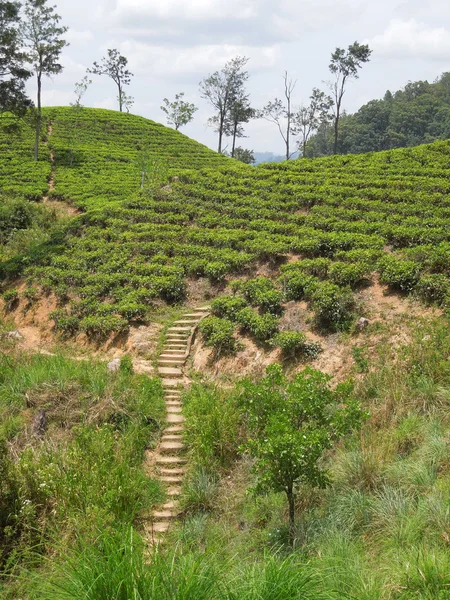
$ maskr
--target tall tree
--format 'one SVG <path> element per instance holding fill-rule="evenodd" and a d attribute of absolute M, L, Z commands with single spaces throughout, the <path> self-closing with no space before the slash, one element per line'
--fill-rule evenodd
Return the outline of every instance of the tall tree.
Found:
<path fill-rule="evenodd" d="M 128 98 L 124 91 L 124 86 L 129 85 L 133 74 L 127 69 L 128 59 L 120 54 L 117 49 L 107 49 L 107 57 L 103 57 L 100 63 L 94 62 L 92 69 L 88 69 L 88 73 L 99 75 L 105 75 L 111 78 L 117 86 L 118 92 L 119 111 L 122 112 L 125 104 L 125 100 Z"/>
<path fill-rule="evenodd" d="M 353 44 L 349 45 L 347 50 L 338 47 L 332 54 L 329 69 L 334 76 L 334 80 L 330 82 L 330 88 L 332 92 L 334 101 L 334 152 L 336 155 L 338 148 L 339 126 L 339 122 L 341 114 L 342 102 L 348 80 L 359 78 L 358 70 L 362 67 L 363 64 L 369 62 L 372 51 L 368 45 L 361 45 L 356 40 Z"/>
<path fill-rule="evenodd" d="M 242 70 L 249 60 L 247 57 L 243 57 L 237 56 L 226 63 L 223 69 L 215 72 L 200 82 L 200 89 L 201 97 L 207 100 L 215 109 L 216 113 L 209 121 L 210 125 L 214 126 L 218 134 L 218 152 L 222 153 L 222 144 L 226 119 L 235 100 L 242 92 L 244 86 L 249 77 L 248 72 Z"/>
<path fill-rule="evenodd" d="M 175 95 L 175 100 L 171 102 L 166 98 L 163 99 L 163 104 L 160 109 L 166 114 L 166 119 L 168 124 L 173 126 L 177 131 L 181 127 L 186 125 L 193 120 L 193 115 L 198 109 L 194 104 L 184 101 L 184 91 Z"/>
<path fill-rule="evenodd" d="M 292 107 L 292 94 L 296 85 L 296 81 L 289 80 L 287 71 L 283 74 L 284 88 L 284 100 L 276 98 L 268 103 L 259 113 L 258 116 L 277 125 L 280 134 L 284 142 L 286 149 L 286 160 L 290 159 L 293 153 L 291 153 L 291 137 L 297 133 L 294 120 L 295 116 Z"/>
<path fill-rule="evenodd" d="M 31 72 L 24 67 L 27 57 L 22 48 L 20 6 L 19 2 L 0 1 L 0 113 L 8 111 L 18 115 L 23 115 L 32 104 L 25 91 L 25 81 L 31 76 Z"/>
<path fill-rule="evenodd" d="M 34 155 L 36 162 L 38 158 L 39 140 L 42 119 L 41 108 L 42 77 L 56 75 L 62 72 L 63 68 L 59 61 L 61 52 L 68 44 L 62 37 L 69 28 L 59 25 L 61 18 L 55 11 L 56 7 L 47 6 L 47 0 L 27 0 L 25 6 L 24 38 L 26 42 L 28 56 L 37 80 L 37 109 L 35 123 L 36 130 Z"/>
<path fill-rule="evenodd" d="M 227 116 L 225 120 L 224 129 L 224 133 L 232 138 L 232 142 L 231 157 L 235 157 L 236 143 L 236 139 L 239 138 L 245 137 L 243 125 L 244 123 L 248 123 L 255 115 L 255 110 L 251 108 L 248 95 L 239 94 L 233 101 L 231 105 Z"/>
<path fill-rule="evenodd" d="M 310 103 L 306 106 L 301 106 L 295 116 L 296 128 L 300 137 L 299 142 L 299 148 L 302 152 L 302 156 L 305 157 L 307 144 L 310 138 L 319 128 L 322 123 L 330 123 L 332 116 L 330 112 L 333 105 L 333 99 L 318 89 L 314 88 L 310 97 Z"/>

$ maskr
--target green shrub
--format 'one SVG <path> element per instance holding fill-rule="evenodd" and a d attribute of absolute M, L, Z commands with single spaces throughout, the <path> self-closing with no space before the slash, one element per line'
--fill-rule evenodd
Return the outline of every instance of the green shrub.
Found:
<path fill-rule="evenodd" d="M 347 329 L 350 325 L 353 317 L 353 310 L 355 306 L 355 302 L 351 290 L 346 288 L 342 289 L 335 285 L 327 282 L 323 282 L 318 284 L 311 296 L 312 308 L 315 312 L 315 321 L 318 326 L 328 329 L 335 330 Z"/>
<path fill-rule="evenodd" d="M 211 303 L 211 311 L 213 315 L 222 318 L 227 318 L 232 321 L 236 321 L 236 314 L 241 310 L 247 306 L 247 302 L 243 298 L 234 296 L 223 296 L 213 300 Z"/>
<path fill-rule="evenodd" d="M 39 296 L 39 292 L 37 288 L 35 287 L 27 287 L 23 293 L 23 296 L 31 303 L 35 301 L 38 297 Z"/>
<path fill-rule="evenodd" d="M 119 304 L 117 308 L 117 312 L 123 317 L 128 320 L 140 320 L 144 318 L 149 308 L 144 304 L 139 303 L 134 301 L 125 301 Z"/>
<path fill-rule="evenodd" d="M 2 297 L 3 297 L 4 302 L 6 310 L 9 311 L 13 310 L 19 299 L 19 294 L 17 290 L 18 289 L 11 289 L 4 292 Z"/>
<path fill-rule="evenodd" d="M 222 354 L 230 354 L 236 352 L 238 348 L 237 340 L 234 336 L 235 326 L 227 319 L 211 316 L 202 320 L 199 326 L 199 330 L 206 346 L 214 348 L 217 357 Z"/>
<path fill-rule="evenodd" d="M 93 316 L 87 316 L 82 319 L 80 323 L 80 329 L 89 336 L 100 338 L 104 338 L 114 332 L 122 332 L 128 328 L 128 324 L 125 319 L 113 315 L 97 316 L 91 315 Z"/>
<path fill-rule="evenodd" d="M 430 275 L 426 275 L 421 277 L 416 286 L 415 290 L 419 298 L 420 298 L 426 302 L 433 303 L 440 305 L 444 304 L 450 292 L 450 280 L 445 275 L 439 274 L 432 274 Z"/>
<path fill-rule="evenodd" d="M 291 359 L 302 356 L 311 359 L 316 359 L 322 350 L 320 344 L 313 342 L 308 342 L 305 334 L 298 332 L 287 331 L 278 333 L 271 341 L 272 345 L 281 349 L 284 358 Z"/>
<path fill-rule="evenodd" d="M 369 269 L 365 263 L 355 263 L 335 262 L 330 265 L 328 272 L 329 280 L 333 283 L 342 287 L 348 286 L 352 287 L 368 279 L 368 273 Z"/>
<path fill-rule="evenodd" d="M 55 323 L 55 330 L 63 333 L 67 335 L 71 335 L 75 334 L 78 330 L 80 325 L 80 318 L 76 315 L 68 314 L 64 309 L 60 309 L 51 312 L 49 316 Z"/>
<path fill-rule="evenodd" d="M 214 261 L 208 263 L 205 268 L 205 275 L 213 282 L 220 282 L 224 280 L 226 275 L 229 270 L 228 266 L 224 263 L 219 261 Z"/>
<path fill-rule="evenodd" d="M 264 277 L 258 277 L 247 281 L 241 285 L 240 290 L 241 292 L 251 305 L 258 307 L 264 312 L 268 312 L 276 315 L 281 314 L 282 310 L 281 304 L 282 298 L 282 293 L 275 289 L 274 283 L 270 280 Z"/>
<path fill-rule="evenodd" d="M 237 321 L 243 330 L 251 334 L 257 342 L 265 344 L 276 334 L 278 327 L 278 321 L 277 317 L 268 313 L 261 315 L 252 308 L 248 307 L 243 309 L 237 313 L 236 317 Z"/>
<path fill-rule="evenodd" d="M 294 273 L 286 275 L 282 278 L 285 291 L 286 300 L 292 300 L 299 301 L 308 298 L 319 282 L 316 277 L 300 273 Z"/>
<path fill-rule="evenodd" d="M 398 259 L 396 256 L 385 256 L 379 261 L 378 265 L 380 273 L 380 279 L 382 283 L 398 289 L 402 291 L 410 291 L 415 287 L 418 282 L 420 273 L 420 266 L 416 262 Z"/>

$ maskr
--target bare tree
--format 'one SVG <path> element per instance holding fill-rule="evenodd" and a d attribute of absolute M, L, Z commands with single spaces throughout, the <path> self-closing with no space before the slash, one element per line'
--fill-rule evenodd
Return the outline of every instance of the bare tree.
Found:
<path fill-rule="evenodd" d="M 284 85 L 284 93 L 285 99 L 283 100 L 276 98 L 265 106 L 259 111 L 258 116 L 265 119 L 270 122 L 274 123 L 278 128 L 280 134 L 285 144 L 286 150 L 286 160 L 290 159 L 292 155 L 290 148 L 291 137 L 296 134 L 295 119 L 295 115 L 292 109 L 292 95 L 296 85 L 296 81 L 289 79 L 287 70 L 283 75 Z"/>
<path fill-rule="evenodd" d="M 338 47 L 332 54 L 329 68 L 330 72 L 335 76 L 334 80 L 328 83 L 333 95 L 335 111 L 334 120 L 334 152 L 336 155 L 338 147 L 339 123 L 341 112 L 342 102 L 348 80 L 359 78 L 358 70 L 365 63 L 369 62 L 372 51 L 368 45 L 361 45 L 356 40 L 353 44 L 349 45 L 347 50 Z"/>
<path fill-rule="evenodd" d="M 111 78 L 117 86 L 118 90 L 118 99 L 120 112 L 123 112 L 123 107 L 126 106 L 126 102 L 129 98 L 124 91 L 124 86 L 130 84 L 133 74 L 127 69 L 128 59 L 120 54 L 117 49 L 108 49 L 107 51 L 108 57 L 103 57 L 100 63 L 94 62 L 92 69 L 88 69 L 86 72 L 97 75 L 105 75 Z"/>
<path fill-rule="evenodd" d="M 247 63 L 249 58 L 237 56 L 226 63 L 224 67 L 221 71 L 217 71 L 200 82 L 200 89 L 201 97 L 207 100 L 216 109 L 216 114 L 209 119 L 209 124 L 215 127 L 219 137 L 218 142 L 218 152 L 222 153 L 222 143 L 226 119 L 232 105 L 235 99 L 239 94 L 248 78 L 248 72 L 242 71 L 242 69 Z"/>

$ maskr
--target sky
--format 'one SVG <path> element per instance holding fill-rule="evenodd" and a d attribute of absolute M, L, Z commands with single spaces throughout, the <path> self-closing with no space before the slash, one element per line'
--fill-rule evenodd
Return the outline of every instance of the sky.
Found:
<path fill-rule="evenodd" d="M 199 108 L 192 123 L 182 129 L 183 133 L 214 149 L 217 145 L 217 134 L 206 124 L 213 110 L 199 94 L 199 82 L 237 55 L 248 57 L 248 85 L 252 106 L 260 109 L 270 100 L 283 94 L 283 72 L 297 82 L 293 96 L 294 104 L 306 103 L 313 87 L 324 89 L 331 76 L 328 70 L 331 52 L 337 47 L 346 47 L 352 42 L 368 43 L 373 52 L 370 63 L 363 66 L 359 79 L 349 83 L 344 99 L 344 108 L 351 113 L 371 99 L 382 97 L 387 89 L 394 91 L 403 87 L 407 82 L 422 79 L 433 81 L 444 71 L 450 71 L 450 2 L 445 0 L 114 0 L 53 0 L 65 26 L 70 27 L 65 37 L 70 44 L 62 53 L 63 74 L 43 83 L 43 105 L 65 106 L 74 101 L 74 85 L 86 74 L 86 69 L 105 55 L 108 48 L 117 48 L 129 61 L 128 66 L 134 76 L 127 92 L 136 100 L 131 112 L 165 124 L 165 116 L 160 108 L 163 98 L 173 99 L 176 93 L 184 92 L 186 100 L 195 103 Z M 258 152 L 284 153 L 283 142 L 275 126 L 263 120 L 254 120 L 246 128 L 247 137 L 239 141 L 240 145 Z M 113 82 L 106 77 L 90 76 L 93 81 L 83 100 L 83 105 L 117 110 L 117 91 Z M 35 95 L 35 86 L 30 79 L 29 92 Z"/>

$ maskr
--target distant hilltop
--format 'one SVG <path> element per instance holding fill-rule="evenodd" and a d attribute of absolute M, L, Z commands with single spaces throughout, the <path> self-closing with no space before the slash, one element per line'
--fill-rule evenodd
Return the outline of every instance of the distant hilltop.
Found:
<path fill-rule="evenodd" d="M 254 164 L 269 163 L 273 163 L 271 162 L 277 163 L 286 160 L 286 157 L 283 155 L 274 154 L 273 152 L 254 152 L 255 162 Z M 292 160 L 298 158 L 300 154 L 295 152 L 292 156 Z"/>

